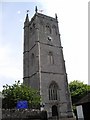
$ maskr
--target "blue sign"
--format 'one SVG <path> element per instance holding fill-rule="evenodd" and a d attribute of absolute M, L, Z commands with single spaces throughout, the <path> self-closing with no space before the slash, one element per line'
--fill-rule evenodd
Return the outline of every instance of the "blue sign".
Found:
<path fill-rule="evenodd" d="M 28 107 L 28 102 L 26 101 L 18 101 L 17 104 L 17 109 L 27 109 Z"/>

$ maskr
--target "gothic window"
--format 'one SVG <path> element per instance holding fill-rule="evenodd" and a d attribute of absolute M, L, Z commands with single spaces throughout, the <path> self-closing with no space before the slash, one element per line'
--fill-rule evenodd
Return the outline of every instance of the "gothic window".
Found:
<path fill-rule="evenodd" d="M 41 32 L 43 32 L 44 28 L 44 24 L 42 20 L 41 19 L 40 24 Z"/>
<path fill-rule="evenodd" d="M 54 62 L 53 53 L 51 52 L 49 52 L 48 56 L 49 64 L 54 64 Z"/>
<path fill-rule="evenodd" d="M 34 53 L 32 53 L 31 58 L 31 65 L 33 66 L 35 62 L 35 57 Z"/>
<path fill-rule="evenodd" d="M 46 32 L 50 34 L 51 34 L 51 30 L 50 25 L 47 24 L 46 27 Z"/>
<path fill-rule="evenodd" d="M 58 100 L 58 85 L 54 82 L 50 84 L 49 89 L 49 100 Z"/>
<path fill-rule="evenodd" d="M 57 36 L 57 29 L 55 25 L 52 26 L 53 30 L 53 34 L 56 34 Z"/>

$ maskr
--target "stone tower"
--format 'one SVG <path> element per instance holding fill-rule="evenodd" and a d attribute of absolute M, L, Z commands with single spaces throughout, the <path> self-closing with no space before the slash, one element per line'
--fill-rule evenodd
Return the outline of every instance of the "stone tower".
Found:
<path fill-rule="evenodd" d="M 24 24 L 24 51 L 23 53 L 24 57 L 23 64 L 24 74 L 23 83 L 34 88 L 39 90 L 42 100 L 42 104 L 45 110 L 47 111 L 48 117 L 53 117 L 57 116 L 60 118 L 67 118 L 64 120 L 68 120 L 69 118 L 73 118 L 73 115 L 71 107 L 71 103 L 70 94 L 68 88 L 67 75 L 65 67 L 65 63 L 63 55 L 63 51 L 62 49 L 59 31 L 58 24 L 57 15 L 55 15 L 55 18 L 50 17 L 37 12 L 37 8 L 36 7 L 36 12 L 30 21 L 27 13 L 26 18 Z"/>

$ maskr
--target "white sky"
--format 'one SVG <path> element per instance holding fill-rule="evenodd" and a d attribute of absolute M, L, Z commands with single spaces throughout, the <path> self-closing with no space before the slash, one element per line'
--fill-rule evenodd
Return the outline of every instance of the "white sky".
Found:
<path fill-rule="evenodd" d="M 68 81 L 79 80 L 85 82 L 83 83 L 88 83 L 88 1 L 86 0 L 34 0 L 34 2 L 29 0 L 28 1 L 30 2 L 26 4 L 27 0 L 23 2 L 24 1 L 20 0 L 18 1 L 22 3 L 12 3 L 8 2 L 4 1 L 0 3 L 0 27 L 1 25 L 0 29 L 0 66 L 0 90 L 2 90 L 2 86 L 5 84 L 13 84 L 15 80 L 21 80 L 22 83 L 23 73 L 23 23 L 25 18 L 26 10 L 29 9 L 30 11 L 29 15 L 30 17 L 34 15 L 34 9 L 37 4 L 39 10 L 40 9 L 44 9 L 43 14 L 50 15 L 48 16 L 54 17 L 56 12 L 58 16 L 59 28 L 61 36 L 61 40 L 63 48 L 64 56 L 64 58 L 66 62 L 66 68 L 68 76 Z"/>

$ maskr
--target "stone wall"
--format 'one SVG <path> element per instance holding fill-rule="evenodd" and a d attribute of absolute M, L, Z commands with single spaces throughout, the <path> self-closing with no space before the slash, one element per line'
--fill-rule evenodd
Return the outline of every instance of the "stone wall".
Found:
<path fill-rule="evenodd" d="M 25 109 L 5 109 L 7 110 L 3 109 L 2 110 L 2 120 L 47 120 L 47 115 L 46 111 L 35 110 Z"/>

